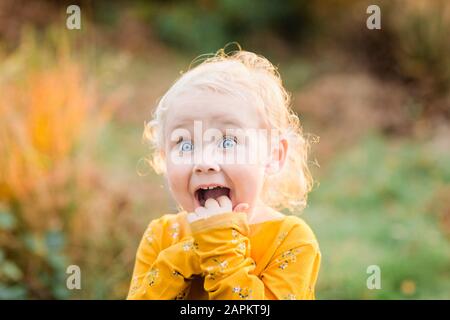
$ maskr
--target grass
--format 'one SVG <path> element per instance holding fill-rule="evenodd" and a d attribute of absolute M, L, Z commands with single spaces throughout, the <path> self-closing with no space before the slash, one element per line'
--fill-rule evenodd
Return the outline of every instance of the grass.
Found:
<path fill-rule="evenodd" d="M 450 183 L 450 153 L 438 160 L 436 152 L 427 145 L 409 141 L 394 142 L 378 136 L 370 136 L 336 158 L 322 175 L 321 184 L 311 195 L 309 208 L 305 211 L 305 220 L 309 222 L 318 237 L 323 255 L 323 262 L 317 289 L 319 299 L 433 299 L 448 299 L 450 290 L 449 272 L 450 268 L 450 244 L 431 205 L 437 192 Z M 381 290 L 368 290 L 365 282 L 369 276 L 366 272 L 369 265 L 378 265 L 381 270 Z"/>

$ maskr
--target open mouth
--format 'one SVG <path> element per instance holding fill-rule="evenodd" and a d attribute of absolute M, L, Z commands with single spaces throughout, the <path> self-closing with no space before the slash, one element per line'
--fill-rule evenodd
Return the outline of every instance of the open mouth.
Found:
<path fill-rule="evenodd" d="M 206 200 L 210 198 L 217 199 L 221 196 L 226 196 L 230 198 L 230 188 L 225 187 L 217 185 L 212 185 L 214 186 L 207 186 L 198 188 L 195 192 L 195 196 L 200 205 L 204 207 Z"/>

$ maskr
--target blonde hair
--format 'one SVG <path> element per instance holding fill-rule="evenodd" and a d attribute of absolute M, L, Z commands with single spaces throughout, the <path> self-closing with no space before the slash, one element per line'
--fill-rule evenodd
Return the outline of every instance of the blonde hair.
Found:
<path fill-rule="evenodd" d="M 228 94 L 243 96 L 239 95 L 243 88 L 251 95 L 251 99 L 258 101 L 269 125 L 280 132 L 288 141 L 288 148 L 284 166 L 279 173 L 266 177 L 263 189 L 263 200 L 265 204 L 278 209 L 301 210 L 306 206 L 308 194 L 312 187 L 313 181 L 308 166 L 309 141 L 303 134 L 299 118 L 291 108 L 291 95 L 284 87 L 279 73 L 274 65 L 264 57 L 241 49 L 238 44 L 239 50 L 225 53 L 225 48 L 221 49 L 212 55 L 203 55 L 193 61 L 186 72 L 180 76 L 160 100 L 153 114 L 153 119 L 145 124 L 144 139 L 149 143 L 153 150 L 148 161 L 155 171 L 160 174 L 165 172 L 165 164 L 160 152 L 164 144 L 163 129 L 166 112 L 174 98 L 183 92 L 192 92 L 192 89 L 207 89 Z M 193 63 L 203 60 L 200 64 L 192 68 Z"/>

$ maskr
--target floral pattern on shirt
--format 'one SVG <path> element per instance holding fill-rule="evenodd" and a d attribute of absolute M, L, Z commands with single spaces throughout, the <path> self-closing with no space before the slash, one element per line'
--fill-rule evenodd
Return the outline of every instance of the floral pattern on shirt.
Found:
<path fill-rule="evenodd" d="M 180 226 L 178 222 L 173 223 L 170 227 L 170 234 L 173 239 L 178 239 L 180 228 Z"/>
<path fill-rule="evenodd" d="M 278 238 L 276 245 L 277 246 L 279 246 L 283 241 L 286 237 L 288 233 L 286 232 L 282 232 L 279 236 L 278 234 L 277 240 Z"/>
<path fill-rule="evenodd" d="M 234 229 L 233 228 L 231 232 L 232 238 L 231 243 L 235 243 L 234 244 L 238 243 L 239 232 Z"/>
<path fill-rule="evenodd" d="M 174 299 L 175 300 L 185 300 L 187 297 L 189 292 L 189 288 L 187 288 L 185 289 L 179 293 L 178 293 Z"/>
<path fill-rule="evenodd" d="M 177 276 L 182 276 L 182 275 L 179 271 L 175 270 L 173 270 L 172 273 L 172 275 Z"/>
<path fill-rule="evenodd" d="M 237 248 L 240 254 L 245 255 L 246 253 L 247 247 L 245 241 L 239 239 L 239 232 L 234 229 L 232 229 L 231 234 L 232 234 L 232 238 L 231 243 L 236 244 L 237 244 Z"/>
<path fill-rule="evenodd" d="M 245 300 L 251 299 L 252 289 L 246 288 L 241 288 L 240 286 L 236 286 L 232 288 L 232 292 L 235 294 L 236 294 L 242 299 L 247 299 Z"/>
<path fill-rule="evenodd" d="M 291 293 L 288 294 L 282 297 L 284 298 L 281 299 L 286 300 L 297 300 L 296 295 Z"/>
<path fill-rule="evenodd" d="M 226 272 L 226 268 L 228 267 L 228 261 L 225 260 L 221 261 L 219 259 L 215 258 L 211 260 L 216 264 L 214 266 L 210 266 L 206 267 L 207 273 L 208 278 L 211 280 L 216 280 L 218 276 Z"/>
<path fill-rule="evenodd" d="M 184 249 L 182 250 L 186 252 L 190 250 L 198 249 L 198 243 L 194 242 L 194 240 L 192 239 L 187 241 L 183 244 L 182 248 Z"/>
<path fill-rule="evenodd" d="M 155 268 L 152 268 L 147 274 L 147 284 L 148 282 L 149 286 L 153 286 L 158 278 L 159 276 L 159 270 Z"/>
<path fill-rule="evenodd" d="M 290 262 L 295 262 L 296 260 L 297 254 L 301 251 L 298 249 L 291 249 L 286 251 L 285 251 L 281 254 L 281 258 L 279 258 L 277 259 L 277 263 L 280 263 L 279 268 L 283 270 L 286 269 Z"/>
<path fill-rule="evenodd" d="M 154 232 L 152 228 L 148 228 L 145 233 L 144 237 L 147 242 L 151 245 L 153 243 L 154 239 Z"/>
<path fill-rule="evenodd" d="M 131 284 L 130 295 L 134 295 L 137 290 L 138 290 L 140 286 L 139 278 L 140 277 L 136 276 L 135 277 L 134 276 Z"/>
<path fill-rule="evenodd" d="M 257 234 L 246 228 L 244 217 L 236 219 L 236 223 L 232 223 L 235 214 L 226 219 L 216 219 L 227 223 L 220 227 L 212 228 L 216 224 L 212 223 L 197 224 L 192 237 L 185 233 L 184 222 L 165 218 L 149 226 L 145 232 L 135 269 L 130 288 L 129 299 L 187 299 L 192 295 L 193 299 L 204 299 L 208 293 L 209 299 L 286 299 L 293 300 L 314 298 L 314 286 L 320 260 L 319 248 L 306 246 L 304 241 L 315 240 L 304 237 L 305 233 L 297 227 L 298 222 L 293 219 L 291 225 L 284 225 L 279 230 L 262 224 L 260 236 L 253 239 L 262 240 L 262 244 L 254 242 L 246 235 L 248 230 L 250 235 Z M 193 290 L 185 290 L 188 283 L 183 276 L 192 272 L 195 267 L 204 281 Z M 167 250 L 167 254 L 160 254 L 162 249 L 177 244 L 178 250 Z M 197 255 L 200 260 L 199 266 L 192 263 L 190 254 Z M 256 268 L 257 262 L 262 264 L 268 269 L 260 270 Z M 273 239 L 269 245 L 264 240 Z M 264 277 L 264 272 L 273 276 Z M 265 257 L 271 258 L 267 262 Z"/>

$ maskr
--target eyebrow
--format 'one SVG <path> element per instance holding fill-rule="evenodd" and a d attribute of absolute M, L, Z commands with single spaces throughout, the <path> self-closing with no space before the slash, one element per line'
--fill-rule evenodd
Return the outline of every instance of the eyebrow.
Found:
<path fill-rule="evenodd" d="M 188 124 L 193 123 L 193 120 L 191 119 L 186 118 L 184 119 L 183 119 L 175 123 L 175 125 L 170 128 L 167 129 L 171 129 L 171 131 L 175 130 L 179 128 L 181 128 Z"/>
<path fill-rule="evenodd" d="M 221 117 L 220 118 L 219 122 L 223 125 L 231 125 L 243 128 L 245 127 L 244 123 L 239 119 L 225 115 Z"/>
<path fill-rule="evenodd" d="M 225 114 L 223 115 L 219 115 L 214 118 L 218 118 L 217 122 L 218 124 L 227 126 L 228 125 L 235 126 L 240 128 L 244 128 L 245 126 L 243 122 L 238 119 L 234 117 L 231 117 Z M 177 121 L 173 127 L 169 128 L 172 131 L 183 127 L 188 124 L 194 124 L 194 122 L 199 120 L 190 118 L 185 118 L 181 120 Z"/>

